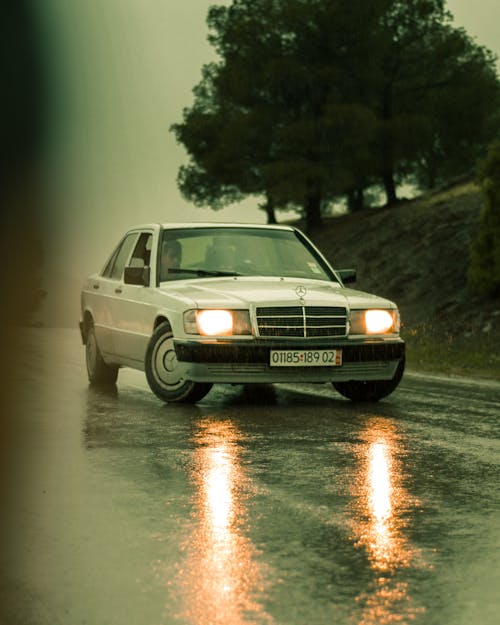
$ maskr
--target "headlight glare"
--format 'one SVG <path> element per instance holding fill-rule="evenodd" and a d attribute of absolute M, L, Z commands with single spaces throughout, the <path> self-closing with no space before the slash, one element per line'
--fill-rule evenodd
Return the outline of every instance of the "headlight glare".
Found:
<path fill-rule="evenodd" d="M 251 325 L 248 310 L 204 309 L 202 310 L 189 310 L 184 313 L 184 329 L 187 334 L 192 334 L 208 336 L 216 336 L 247 335 L 252 334 Z"/>
<path fill-rule="evenodd" d="M 217 335 L 228 335 L 232 334 L 233 326 L 233 319 L 231 313 L 226 310 L 204 310 L 197 313 L 197 324 L 200 334 L 212 336 Z"/>
<path fill-rule="evenodd" d="M 398 333 L 400 324 L 399 319 L 399 312 L 396 310 L 374 309 L 362 310 L 351 311 L 350 318 L 350 335 L 367 334 L 377 334 Z"/>
<path fill-rule="evenodd" d="M 389 310 L 368 310 L 365 314 L 365 321 L 367 333 L 372 334 L 379 334 L 387 332 L 393 327 L 393 318 Z"/>

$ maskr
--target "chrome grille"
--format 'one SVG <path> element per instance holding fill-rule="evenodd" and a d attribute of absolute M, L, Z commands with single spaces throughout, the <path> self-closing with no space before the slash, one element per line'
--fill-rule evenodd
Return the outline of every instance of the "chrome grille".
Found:
<path fill-rule="evenodd" d="M 342 307 L 300 306 L 289 306 L 287 307 L 260 307 L 256 309 L 257 322 L 260 336 L 265 337 L 341 337 L 346 335 L 346 309 Z"/>

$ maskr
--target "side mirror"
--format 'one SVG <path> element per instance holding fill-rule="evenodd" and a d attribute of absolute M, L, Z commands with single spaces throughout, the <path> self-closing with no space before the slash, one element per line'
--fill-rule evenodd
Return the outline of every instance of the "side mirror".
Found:
<path fill-rule="evenodd" d="M 151 271 L 149 266 L 143 267 L 135 267 L 129 266 L 124 268 L 124 283 L 134 285 L 149 286 L 150 282 L 150 271 Z"/>
<path fill-rule="evenodd" d="M 344 284 L 352 283 L 356 282 L 357 276 L 357 270 L 355 269 L 339 269 L 341 270 L 336 270 L 341 279 Z"/>

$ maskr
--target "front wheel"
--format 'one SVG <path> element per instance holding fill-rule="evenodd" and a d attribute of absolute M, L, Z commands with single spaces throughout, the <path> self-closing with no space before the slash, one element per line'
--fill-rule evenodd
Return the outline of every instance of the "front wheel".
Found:
<path fill-rule="evenodd" d="M 362 381 L 332 382 L 334 388 L 343 396 L 353 401 L 362 402 L 377 401 L 391 394 L 399 384 L 402 378 L 405 366 L 404 357 L 400 362 L 392 379 L 388 380 Z"/>
<path fill-rule="evenodd" d="M 104 361 L 97 343 L 94 326 L 92 325 L 88 330 L 85 346 L 86 348 L 86 364 L 89 382 L 96 385 L 112 385 L 116 383 L 118 372 L 118 367 L 114 365 L 109 365 Z"/>
<path fill-rule="evenodd" d="M 200 400 L 210 391 L 212 384 L 208 383 L 200 383 L 184 380 L 180 369 L 175 350 L 172 331 L 168 323 L 162 323 L 154 331 L 147 348 L 145 360 L 145 371 L 148 384 L 157 397 L 167 402 L 177 402 L 194 403 Z"/>

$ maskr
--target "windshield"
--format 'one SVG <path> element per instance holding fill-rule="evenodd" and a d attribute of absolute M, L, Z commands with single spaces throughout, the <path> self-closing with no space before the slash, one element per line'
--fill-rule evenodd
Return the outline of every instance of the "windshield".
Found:
<path fill-rule="evenodd" d="M 213 228 L 168 229 L 164 231 L 160 251 L 160 281 L 185 279 L 190 277 L 233 276 L 268 276 L 291 277 L 336 281 L 334 274 L 326 264 L 299 234 L 293 231 L 252 228 Z"/>

